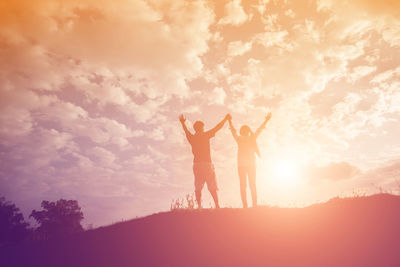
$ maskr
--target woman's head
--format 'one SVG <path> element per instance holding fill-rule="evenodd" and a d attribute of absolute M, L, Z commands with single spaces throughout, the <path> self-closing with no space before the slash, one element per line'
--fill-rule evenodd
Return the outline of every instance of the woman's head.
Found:
<path fill-rule="evenodd" d="M 240 131 L 240 135 L 243 136 L 249 136 L 252 132 L 249 126 L 245 125 L 243 125 L 242 127 L 241 125 Z"/>

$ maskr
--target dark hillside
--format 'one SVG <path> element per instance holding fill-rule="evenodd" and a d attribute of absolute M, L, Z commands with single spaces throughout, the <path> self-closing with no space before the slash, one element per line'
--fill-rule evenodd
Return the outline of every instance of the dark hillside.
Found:
<path fill-rule="evenodd" d="M 319 204 L 304 208 L 277 208 L 261 207 L 254 209 L 229 209 L 194 211 L 166 212 L 89 231 L 73 238 L 28 244 L 2 250 L 1 254 L 2 266 L 39 266 L 44 267 L 63 266 L 67 267 L 134 266 L 400 266 L 400 197 L 385 194 L 371 196 L 345 199 L 335 199 L 323 204 Z"/>

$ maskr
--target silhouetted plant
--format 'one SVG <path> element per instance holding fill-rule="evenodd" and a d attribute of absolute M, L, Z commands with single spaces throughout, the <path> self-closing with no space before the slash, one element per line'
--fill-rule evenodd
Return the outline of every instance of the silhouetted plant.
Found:
<path fill-rule="evenodd" d="M 171 203 L 170 210 L 172 211 L 188 209 L 189 210 L 193 210 L 195 206 L 195 204 L 193 194 L 187 194 L 185 199 L 183 198 L 181 198 L 173 199 Z M 185 201 L 186 199 L 186 203 L 185 205 Z"/>
<path fill-rule="evenodd" d="M 194 209 L 195 204 L 194 200 L 193 195 L 189 194 L 186 195 L 187 205 L 187 209 L 192 210 Z"/>
<path fill-rule="evenodd" d="M 351 196 L 351 197 L 356 198 L 363 197 L 367 196 L 367 194 L 365 190 L 361 189 L 353 189 Z"/>
<path fill-rule="evenodd" d="M 44 210 L 40 211 L 33 210 L 30 216 L 34 218 L 38 222 L 39 226 L 36 231 L 40 236 L 41 238 L 46 239 L 58 236 L 64 235 L 71 234 L 83 231 L 83 227 L 81 226 L 81 222 L 83 219 L 83 213 L 76 200 L 69 200 L 61 199 L 55 202 L 46 201 L 42 201 L 41 206 Z"/>
<path fill-rule="evenodd" d="M 174 199 L 172 200 L 170 210 L 173 211 L 183 209 L 183 199 L 179 198 L 175 199 L 174 201 Z"/>
<path fill-rule="evenodd" d="M 6 201 L 4 197 L 0 197 L 0 245 L 11 244 L 19 242 L 27 238 L 29 231 L 28 227 L 29 225 L 24 219 L 23 215 L 17 207 L 13 204 L 7 201 Z"/>

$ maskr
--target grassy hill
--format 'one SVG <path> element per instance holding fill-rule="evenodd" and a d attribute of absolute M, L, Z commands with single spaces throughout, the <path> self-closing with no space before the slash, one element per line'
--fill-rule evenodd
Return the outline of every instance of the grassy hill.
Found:
<path fill-rule="evenodd" d="M 261 207 L 254 209 L 231 209 L 167 212 L 154 215 L 88 231 L 80 235 L 66 239 L 32 243 L 4 249 L 0 253 L 1 266 L 79 267 L 126 266 L 400 266 L 400 196 L 381 194 L 372 196 L 342 199 L 334 199 L 326 203 L 303 208 L 281 208 Z"/>

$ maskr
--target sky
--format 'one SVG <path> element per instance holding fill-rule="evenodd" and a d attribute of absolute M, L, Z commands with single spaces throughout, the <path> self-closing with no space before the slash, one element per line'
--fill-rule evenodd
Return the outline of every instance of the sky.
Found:
<path fill-rule="evenodd" d="M 202 120 L 208 130 L 230 113 L 236 128 L 247 123 L 254 131 L 270 111 L 273 117 L 258 139 L 261 155 L 257 163 L 257 188 L 261 205 L 296 207 L 324 201 L 337 196 L 361 195 L 382 192 L 400 193 L 400 177 L 400 2 L 395 0 L 292 0 L 225 1 L 137 0 L 106 1 L 102 0 L 3 0 L 0 5 L 0 195 L 15 203 L 28 217 L 32 209 L 39 209 L 42 200 L 77 199 L 85 215 L 84 224 L 103 225 L 168 210 L 172 200 L 193 192 L 192 154 L 178 119 L 181 112 L 186 116 L 190 131 L 195 120 Z M 227 207 L 241 207 L 236 161 L 237 147 L 226 124 L 211 142 L 212 156 L 216 171 L 221 205 Z M 211 199 L 205 187 L 203 191 L 205 206 L 209 206 Z"/>

